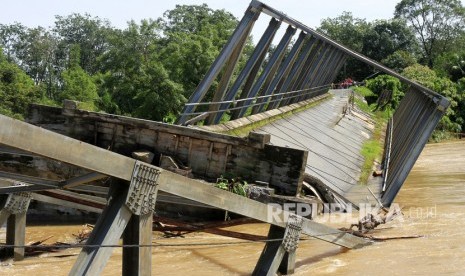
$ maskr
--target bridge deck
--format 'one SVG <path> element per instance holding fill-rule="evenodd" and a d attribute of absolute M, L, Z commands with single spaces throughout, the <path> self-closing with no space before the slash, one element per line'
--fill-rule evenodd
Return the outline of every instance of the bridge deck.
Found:
<path fill-rule="evenodd" d="M 274 122 L 258 129 L 271 135 L 271 144 L 306 150 L 309 152 L 305 172 L 319 179 L 336 193 L 349 199 L 349 200 L 358 205 L 362 199 L 366 200 L 366 195 L 370 195 L 366 188 L 357 186 L 364 160 L 360 152 L 363 144 L 372 134 L 374 127 L 372 120 L 360 111 L 349 106 L 350 90 L 331 90 L 332 97 L 316 106 L 283 119 Z M 374 193 L 380 188 L 374 187 Z M 350 111 L 344 112 L 348 107 Z"/>

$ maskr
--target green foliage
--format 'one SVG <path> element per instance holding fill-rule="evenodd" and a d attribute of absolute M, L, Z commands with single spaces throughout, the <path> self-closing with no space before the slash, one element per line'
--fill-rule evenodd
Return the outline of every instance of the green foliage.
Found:
<path fill-rule="evenodd" d="M 117 106 L 112 108 L 122 113 L 143 118 L 161 121 L 169 114 L 178 114 L 180 108 L 185 101 L 182 86 L 171 79 L 159 57 L 161 40 L 160 39 L 160 24 L 152 20 L 142 20 L 140 24 L 130 22 L 128 28 L 112 37 L 110 50 L 101 58 L 107 72 L 103 76 L 101 93 L 105 98 L 104 104 L 108 106 L 106 98 L 110 97 Z"/>
<path fill-rule="evenodd" d="M 177 113 L 180 107 L 184 104 L 186 100 L 182 94 L 182 86 L 169 79 L 166 71 L 160 63 L 154 62 L 146 66 L 139 76 L 137 89 L 134 99 L 135 102 L 139 103 L 138 107 L 134 110 L 133 115 L 140 118 L 145 118 L 157 121 L 161 121 L 169 114 Z"/>
<path fill-rule="evenodd" d="M 69 45 L 79 45 L 81 54 L 79 58 L 79 65 L 88 73 L 92 75 L 99 71 L 99 57 L 108 50 L 108 39 L 114 31 L 108 20 L 97 17 L 93 17 L 88 14 L 81 15 L 81 14 L 74 13 L 67 16 L 56 16 L 55 27 L 54 25 L 53 31 L 59 39 L 58 44 L 57 54 L 66 54 Z"/>
<path fill-rule="evenodd" d="M 380 110 L 388 109 L 392 110 L 396 108 L 404 94 L 402 91 L 402 85 L 398 79 L 389 75 L 380 75 L 375 78 L 366 81 L 366 87 L 374 93 L 377 97 L 367 97 L 369 104 L 373 103 L 375 100 L 378 102 L 377 107 L 382 109 Z M 386 99 L 380 99 L 380 97 L 386 97 Z"/>
<path fill-rule="evenodd" d="M 170 36 L 165 47 L 161 48 L 160 58 L 168 71 L 172 79 L 174 79 L 183 84 L 184 91 L 184 95 L 187 99 L 192 94 L 197 86 L 200 82 L 219 53 L 218 47 L 207 37 L 195 34 L 177 33 L 170 34 Z M 213 85 L 214 89 L 217 85 Z"/>
<path fill-rule="evenodd" d="M 446 77 L 450 79 L 454 82 L 458 82 L 461 78 L 465 77 L 465 53 L 464 49 L 459 51 L 447 52 L 442 54 L 435 60 L 435 64 L 434 68 L 437 73 L 441 76 Z"/>
<path fill-rule="evenodd" d="M 8 61 L 0 50 L 0 112 L 2 114 L 20 119 L 26 114 L 27 110 L 28 104 L 36 101 L 40 98 L 38 91 L 33 82 L 18 66 Z"/>
<path fill-rule="evenodd" d="M 361 153 L 364 159 L 364 162 L 362 166 L 362 170 L 359 181 L 360 183 L 365 184 L 367 183 L 369 176 L 373 170 L 373 165 L 376 160 L 380 160 L 382 157 L 382 153 L 383 149 L 380 140 L 370 139 L 364 142 L 362 146 Z"/>
<path fill-rule="evenodd" d="M 96 110 L 96 107 L 94 103 L 98 98 L 97 87 L 94 82 L 92 77 L 87 74 L 79 65 L 80 57 L 80 50 L 79 45 L 73 45 L 70 52 L 69 64 L 69 68 L 62 72 L 63 85 L 61 94 L 60 95 L 62 100 L 66 99 L 75 100 L 85 103 L 80 107 L 85 107 L 85 109 L 92 110 Z"/>
<path fill-rule="evenodd" d="M 163 18 L 157 19 L 166 37 L 162 40 L 163 46 L 160 54 L 160 58 L 163 64 L 168 71 L 171 79 L 183 85 L 184 91 L 184 97 L 189 98 L 208 70 L 236 27 L 238 22 L 236 18 L 230 13 L 223 10 L 212 10 L 205 4 L 202 5 L 176 5 L 175 9 L 165 12 Z M 210 99 L 217 86 L 216 80 L 212 85 L 205 99 L 206 100 Z M 242 59 L 239 63 L 239 67 L 246 62 Z"/>
<path fill-rule="evenodd" d="M 363 48 L 363 40 L 371 25 L 364 19 L 356 18 L 349 12 L 343 12 L 341 15 L 335 18 L 328 18 L 321 21 L 321 24 L 318 30 L 335 40 L 351 49 L 356 51 L 361 52 Z M 361 62 L 354 59 L 350 59 L 346 62 L 345 71 L 348 75 L 339 77 L 342 79 L 350 75 L 353 79 L 361 80 L 370 74 L 371 70 L 370 68 Z"/>
<path fill-rule="evenodd" d="M 404 68 L 408 67 L 417 63 L 417 61 L 413 54 L 403 50 L 399 50 L 389 55 L 385 58 L 381 60 L 381 63 L 397 72 L 402 72 Z"/>
<path fill-rule="evenodd" d="M 461 131 L 463 123 L 463 112 L 456 108 L 464 102 L 463 93 L 459 93 L 457 89 L 457 85 L 447 78 L 438 76 L 435 71 L 432 70 L 425 66 L 417 64 L 406 68 L 403 72 L 403 75 L 419 83 L 432 90 L 437 92 L 446 97 L 451 101 L 451 106 L 446 112 L 436 129 L 439 131 L 447 131 L 456 132 Z"/>
<path fill-rule="evenodd" d="M 416 53 L 418 46 L 413 33 L 402 20 L 380 20 L 369 23 L 364 19 L 354 18 L 351 13 L 345 12 L 340 16 L 330 20 L 330 18 L 323 20 L 318 30 L 344 45 L 369 57 L 379 62 L 400 51 L 411 53 Z M 349 59 L 346 63 L 346 75 L 341 77 L 351 76 L 357 80 L 362 80 L 373 73 L 373 69 L 359 61 Z M 392 57 L 388 61 L 398 58 L 399 53 Z M 392 65 L 399 66 L 398 62 Z M 405 66 L 411 65 L 407 63 Z"/>
<path fill-rule="evenodd" d="M 368 97 L 372 97 L 376 95 L 368 88 L 364 86 L 358 86 L 353 88 L 354 92 L 355 92 L 361 96 L 365 98 Z"/>
<path fill-rule="evenodd" d="M 379 20 L 370 24 L 368 29 L 362 39 L 363 45 L 361 52 L 367 56 L 377 61 L 380 61 L 400 51 L 404 53 L 415 53 L 418 46 L 413 33 L 403 20 L 391 19 L 393 20 Z"/>
<path fill-rule="evenodd" d="M 248 183 L 245 181 L 238 179 L 240 178 L 235 178 L 229 179 L 221 177 L 217 179 L 217 184 L 216 182 L 215 187 L 228 191 L 229 191 L 242 196 L 247 197 L 247 193 Z"/>
<path fill-rule="evenodd" d="M 460 0 L 402 0 L 395 6 L 395 17 L 401 19 L 406 20 L 415 32 L 417 37 L 420 42 L 422 48 L 422 52 L 425 63 L 432 67 L 435 58 L 442 53 L 455 48 L 453 41 L 460 37 L 463 33 L 465 25 L 465 10 Z"/>

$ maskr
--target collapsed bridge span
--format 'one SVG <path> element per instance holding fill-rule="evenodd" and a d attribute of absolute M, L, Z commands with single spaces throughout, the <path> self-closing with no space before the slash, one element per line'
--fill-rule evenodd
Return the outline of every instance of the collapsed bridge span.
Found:
<path fill-rule="evenodd" d="M 254 275 L 273 274 L 277 272 L 290 273 L 294 270 L 296 249 L 301 233 L 348 248 L 356 248 L 369 243 L 365 240 L 286 211 L 280 212 L 272 206 L 213 187 L 209 182 L 225 173 L 230 173 L 248 180 L 266 183 L 283 196 L 296 196 L 300 194 L 306 173 L 336 176 L 337 166 L 324 166 L 322 158 L 307 159 L 316 152 L 322 154 L 314 145 L 330 146 L 327 138 L 315 137 L 308 143 L 299 138 L 299 128 L 322 127 L 315 118 L 319 115 L 310 113 L 297 129 L 287 131 L 282 129 L 290 126 L 280 123 L 281 131 L 277 133 L 265 126 L 261 126 L 265 134 L 252 132 L 245 138 L 207 131 L 208 127 L 217 127 L 226 112 L 232 119 L 222 127 L 238 125 L 262 118 L 273 120 L 284 112 L 291 117 L 295 111 L 309 107 L 306 103 L 332 98 L 328 92 L 347 58 L 355 58 L 406 83 L 410 89 L 391 118 L 387 127 L 382 181 L 379 191 L 380 201 L 387 206 L 393 201 L 433 130 L 449 105 L 446 98 L 343 46 L 282 13 L 258 1 L 252 1 L 239 25 L 186 105 L 178 120 L 180 125 L 191 125 L 202 120 L 206 127 L 176 126 L 127 117 L 83 111 L 69 102 L 62 108 L 31 106 L 28 124 L 0 115 L 0 137 L 1 175 L 8 180 L 1 199 L 0 223 L 8 222 L 8 243 L 15 246 L 15 259 L 21 259 L 24 255 L 25 215 L 31 199 L 39 200 L 64 199 L 77 208 L 104 207 L 96 226 L 71 271 L 71 275 L 99 274 L 110 257 L 113 248 L 123 236 L 123 274 L 151 275 L 151 238 L 153 213 L 163 194 L 175 197 L 167 200 L 168 205 L 184 197 L 184 204 L 209 206 L 259 220 L 271 224 L 267 243 L 254 271 Z M 244 66 L 233 81 L 236 65 L 257 17 L 263 15 L 271 17 L 269 25 Z M 340 194 L 346 200 L 344 186 L 333 179 L 323 184 Z M 282 25 L 286 31 L 275 49 L 268 54 L 272 40 Z M 107 194 L 109 200 L 103 201 L 89 197 L 79 198 L 79 193 Z M 211 102 L 205 98 L 213 83 L 219 77 L 218 85 Z M 178 160 L 169 167 L 161 168 L 163 155 Z M 285 144 L 280 144 L 278 137 L 285 131 L 289 136 Z M 133 154 L 141 150 L 153 154 L 150 158 Z M 358 163 L 353 162 L 348 166 L 356 172 Z M 112 182 L 108 187 L 100 184 L 103 179 Z M 43 193 L 48 190 L 63 190 L 70 193 L 57 192 Z M 291 146 L 288 140 L 292 140 L 301 147 Z M 204 180 L 190 178 L 189 173 Z M 296 34 L 295 43 L 290 44 Z"/>

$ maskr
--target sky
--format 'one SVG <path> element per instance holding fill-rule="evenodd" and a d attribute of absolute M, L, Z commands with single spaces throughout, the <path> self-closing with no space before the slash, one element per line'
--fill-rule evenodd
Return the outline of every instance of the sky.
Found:
<path fill-rule="evenodd" d="M 165 11 L 172 9 L 178 4 L 199 4 L 206 3 L 210 8 L 227 10 L 240 19 L 251 0 L 167 0 L 163 1 L 133 0 L 57 0 L 17 0 L 9 1 L 3 0 L 0 9 L 0 24 L 8 24 L 19 22 L 29 27 L 43 26 L 44 27 L 53 26 L 56 15 L 66 16 L 72 13 L 86 13 L 103 18 L 109 19 L 113 26 L 123 29 L 131 19 L 138 21 L 145 18 L 151 18 L 155 19 L 162 16 Z M 351 11 L 355 17 L 365 18 L 369 21 L 376 19 L 388 19 L 393 17 L 394 7 L 400 0 L 307 0 L 261 0 L 266 4 L 285 13 L 312 28 L 318 27 L 321 19 L 338 17 L 343 11 Z"/>

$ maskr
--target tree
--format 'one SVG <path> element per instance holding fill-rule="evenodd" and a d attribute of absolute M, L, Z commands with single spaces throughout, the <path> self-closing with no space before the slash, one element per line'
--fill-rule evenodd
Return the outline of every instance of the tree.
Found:
<path fill-rule="evenodd" d="M 445 76 L 449 78 L 454 82 L 456 82 L 464 77 L 465 77 L 465 50 L 460 51 L 448 52 L 441 55 L 436 59 L 436 63 L 434 68 L 440 75 Z"/>
<path fill-rule="evenodd" d="M 375 78 L 366 81 L 366 87 L 372 91 L 376 97 L 377 106 L 375 110 L 384 110 L 388 109 L 393 110 L 397 107 L 401 99 L 404 95 L 402 88 L 401 82 L 396 78 L 389 75 L 380 75 Z M 369 100 L 370 98 L 366 99 Z"/>
<path fill-rule="evenodd" d="M 76 100 L 84 103 L 86 108 L 86 109 L 95 110 L 96 108 L 94 102 L 98 99 L 97 88 L 91 77 L 81 68 L 79 64 L 80 58 L 80 50 L 79 45 L 73 45 L 70 50 L 69 59 L 69 68 L 62 73 L 63 83 L 63 89 L 61 95 L 61 99 L 65 99 Z"/>
<path fill-rule="evenodd" d="M 351 12 L 343 12 L 341 15 L 335 18 L 331 18 L 323 19 L 318 30 L 319 31 L 327 35 L 336 41 L 353 50 L 359 52 L 361 52 L 363 48 L 363 39 L 370 28 L 370 24 L 364 19 L 359 18 L 355 18 Z"/>
<path fill-rule="evenodd" d="M 461 131 L 463 122 L 460 110 L 458 111 L 459 103 L 463 101 L 462 93 L 457 92 L 457 85 L 447 78 L 437 76 L 436 72 L 425 66 L 417 64 L 416 65 L 410 66 L 404 69 L 403 74 L 406 77 L 417 82 L 422 85 L 441 94 L 449 99 L 451 103 L 450 108 L 449 107 L 438 125 L 437 130 L 456 132 Z"/>
<path fill-rule="evenodd" d="M 201 35 L 210 40 L 212 44 L 216 46 L 220 51 L 236 27 L 238 22 L 236 18 L 230 13 L 224 10 L 213 10 L 204 4 L 202 5 L 176 5 L 175 9 L 166 11 L 163 16 L 163 18 L 158 19 L 159 22 L 166 36 L 168 36 L 173 33 L 180 33 Z"/>
<path fill-rule="evenodd" d="M 16 65 L 8 61 L 0 47 L 0 100 L 0 113 L 6 115 L 22 119 L 26 113 L 29 103 L 35 102 L 40 98 L 36 88 L 31 78 L 30 78 Z"/>
<path fill-rule="evenodd" d="M 358 52 L 361 52 L 363 48 L 363 39 L 370 27 L 370 24 L 364 19 L 353 17 L 352 13 L 348 12 L 343 12 L 343 14 L 335 18 L 329 18 L 322 20 L 318 31 L 322 32 L 334 40 L 351 49 Z M 357 80 L 361 80 L 371 74 L 372 70 L 370 67 L 359 61 L 351 58 L 346 61 L 344 69 L 340 74 L 339 78 L 342 79 L 349 76 Z"/>
<path fill-rule="evenodd" d="M 165 67 L 168 71 L 171 79 L 175 80 L 184 86 L 184 95 L 187 99 L 191 95 L 204 76 L 219 53 L 219 50 L 212 43 L 209 39 L 203 36 L 192 34 L 180 33 L 171 34 L 166 46 L 161 49 L 160 58 Z"/>
<path fill-rule="evenodd" d="M 223 10 L 212 10 L 205 4 L 202 5 L 177 5 L 175 9 L 167 11 L 164 14 L 158 21 L 166 37 L 162 41 L 164 47 L 162 48 L 160 58 L 165 67 L 168 71 L 171 79 L 183 85 L 184 91 L 184 95 L 187 99 L 191 95 L 204 76 L 219 53 L 226 43 L 238 24 L 238 20 L 230 13 Z M 215 82 L 207 95 L 207 99 L 216 87 Z M 245 60 L 239 60 L 239 69 L 245 62 Z M 247 47 L 243 52 L 251 51 L 251 48 Z M 251 40 L 249 40 L 247 45 L 251 45 Z"/>
<path fill-rule="evenodd" d="M 109 95 L 121 113 L 159 121 L 171 113 L 177 114 L 185 99 L 182 94 L 182 86 L 171 80 L 159 57 L 161 50 L 160 34 L 161 30 L 159 24 L 152 20 L 142 20 L 139 25 L 133 21 L 128 23 L 128 28 L 111 36 L 109 50 L 102 58 L 102 63 L 105 70 L 101 93 L 105 98 Z"/>
<path fill-rule="evenodd" d="M 409 53 L 414 53 L 417 51 L 418 45 L 414 35 L 410 28 L 406 25 L 403 20 L 379 20 L 372 23 L 365 33 L 362 39 L 363 46 L 362 47 L 361 53 L 377 61 L 380 61 L 395 53 L 395 52 L 402 51 Z"/>
<path fill-rule="evenodd" d="M 399 50 L 391 54 L 381 61 L 381 63 L 394 70 L 397 72 L 402 72 L 404 68 L 408 67 L 417 63 L 417 61 L 415 57 L 410 53 L 406 51 L 402 50 Z"/>
<path fill-rule="evenodd" d="M 8 62 L 13 62 L 19 64 L 18 59 L 16 54 L 22 46 L 21 44 L 25 33 L 27 28 L 23 25 L 19 23 L 13 23 L 15 24 L 8 25 L 0 24 L 0 47 L 3 48 L 3 51 Z"/>
<path fill-rule="evenodd" d="M 460 1 L 461 0 L 403 0 L 395 6 L 395 17 L 406 20 L 413 28 L 415 33 L 419 40 L 422 47 L 423 57 L 426 64 L 433 68 L 435 58 L 442 52 L 444 52 L 451 48 L 453 44 L 452 41 L 460 36 L 465 26 L 465 10 Z"/>
<path fill-rule="evenodd" d="M 97 17 L 93 17 L 87 13 L 83 15 L 74 13 L 68 16 L 56 16 L 55 26 L 52 31 L 60 38 L 60 44 L 57 53 L 58 55 L 62 54 L 61 59 L 66 61 L 66 54 L 69 50 L 67 45 L 79 45 L 81 54 L 80 63 L 81 68 L 91 75 L 96 73 L 100 70 L 99 65 L 99 57 L 108 50 L 108 37 L 115 31 L 108 20 Z"/>

